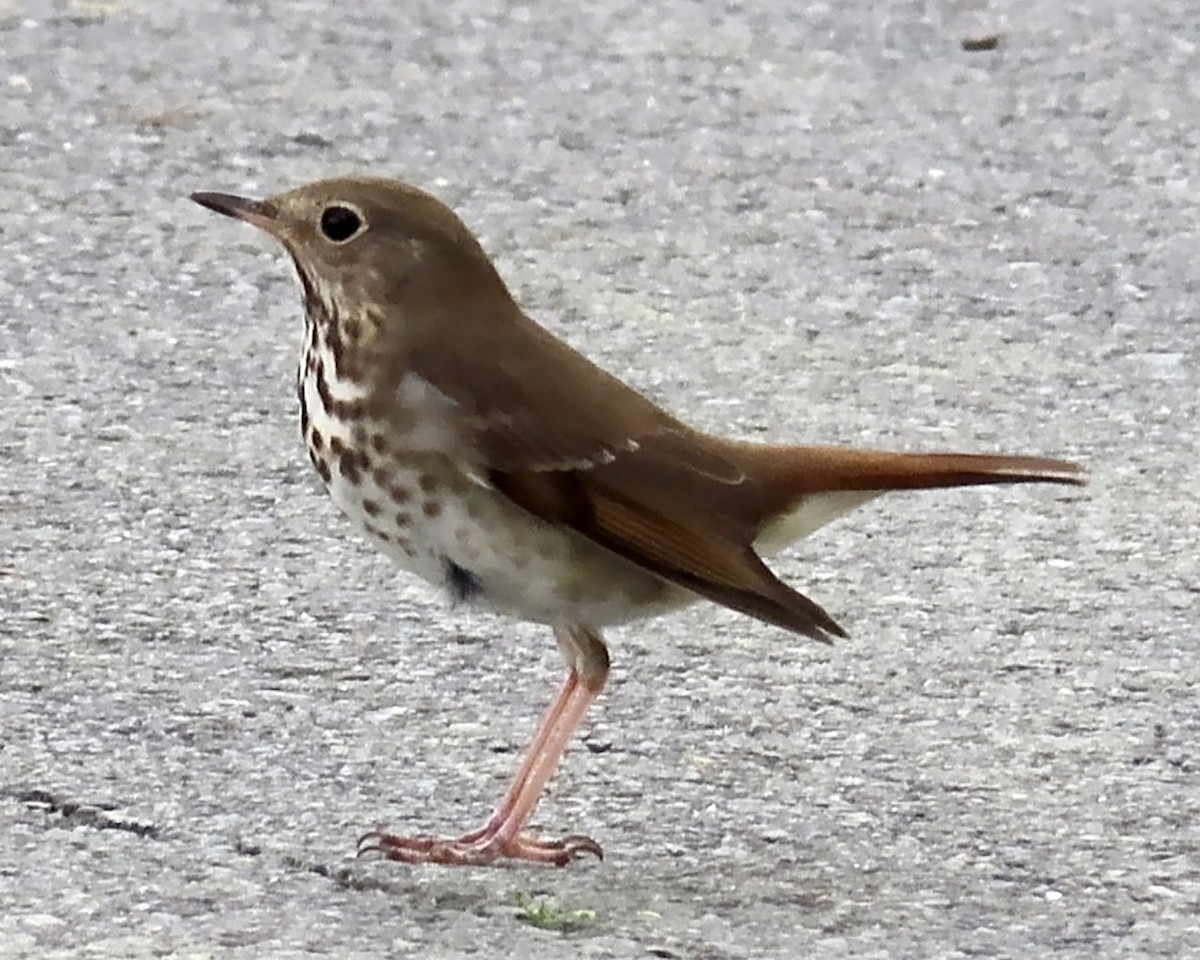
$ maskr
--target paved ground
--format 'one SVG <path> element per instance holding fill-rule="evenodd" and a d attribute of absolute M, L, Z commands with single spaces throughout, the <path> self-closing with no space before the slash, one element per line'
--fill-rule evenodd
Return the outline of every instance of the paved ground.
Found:
<path fill-rule="evenodd" d="M 1196 547 L 1198 43 L 1191 3 L 822 4 L 623 3 L 576 11 L 562 4 L 0 0 L 0 334 L 4 427 L 0 445 L 0 957 L 1033 957 L 1179 957 L 1200 948 L 1200 733 Z M 547 831 L 588 830 L 605 844 L 609 859 L 562 871 L 409 869 L 348 859 L 357 833 L 375 823 L 452 830 L 486 813 L 559 674 L 547 632 L 453 611 L 350 538 L 319 493 L 298 441 L 291 389 L 299 301 L 284 261 L 265 241 L 186 202 L 191 189 L 267 192 L 345 170 L 402 175 L 441 193 L 475 226 L 531 312 L 695 422 L 736 433 L 904 447 L 1026 450 L 1075 456 L 1091 465 L 1094 486 L 897 497 L 860 512 L 781 560 L 780 569 L 841 617 L 854 636 L 829 651 L 707 607 L 614 635 L 615 680 L 538 819 Z M 963 52 L 961 39 L 1004 32 L 995 52 Z"/>

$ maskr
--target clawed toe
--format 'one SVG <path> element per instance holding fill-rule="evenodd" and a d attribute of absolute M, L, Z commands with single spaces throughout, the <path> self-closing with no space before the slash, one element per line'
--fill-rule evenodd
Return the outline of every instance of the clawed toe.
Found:
<path fill-rule="evenodd" d="M 375 829 L 362 835 L 357 842 L 357 857 L 380 854 L 384 859 L 411 864 L 433 863 L 442 865 L 485 866 L 508 860 L 518 860 L 563 866 L 584 855 L 591 855 L 603 860 L 603 850 L 595 840 L 585 835 L 575 834 L 552 840 L 543 840 L 522 834 L 514 838 L 471 834 L 455 839 L 434 837 L 430 835 L 400 836 Z"/>
<path fill-rule="evenodd" d="M 593 838 L 580 834 L 572 834 L 555 841 L 552 844 L 567 853 L 567 862 L 585 854 L 590 854 L 600 860 L 604 859 L 603 849 Z"/>
<path fill-rule="evenodd" d="M 360 836 L 356 845 L 356 857 L 360 858 L 374 854 L 381 854 L 383 858 L 405 862 L 437 862 L 429 857 L 438 845 L 455 842 L 438 838 L 431 835 L 417 835 L 409 837 L 401 837 L 379 830 L 372 830 Z"/>

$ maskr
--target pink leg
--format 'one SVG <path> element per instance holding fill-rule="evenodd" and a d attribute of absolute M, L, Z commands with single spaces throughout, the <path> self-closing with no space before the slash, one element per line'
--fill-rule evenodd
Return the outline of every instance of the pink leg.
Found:
<path fill-rule="evenodd" d="M 573 667 L 547 712 L 510 786 L 485 825 L 456 839 L 446 839 L 425 835 L 403 837 L 380 831 L 365 834 L 359 841 L 359 854 L 379 852 L 389 859 L 411 863 L 436 863 L 452 865 L 486 865 L 503 858 L 563 865 L 584 852 L 602 857 L 602 850 L 593 839 L 580 835 L 571 835 L 558 840 L 539 840 L 522 833 L 533 813 L 547 784 L 557 769 L 576 730 L 602 687 L 608 659 L 605 654 L 602 671 L 591 670 L 593 681 L 592 688 L 582 681 L 578 670 Z"/>
<path fill-rule="evenodd" d="M 579 683 L 578 672 L 571 668 L 557 695 L 544 715 L 532 741 L 526 750 L 522 761 L 508 788 L 484 826 L 459 838 L 461 842 L 471 843 L 483 838 L 494 836 L 516 805 L 521 792 L 545 750 L 547 741 L 560 721 L 564 711 Z"/>

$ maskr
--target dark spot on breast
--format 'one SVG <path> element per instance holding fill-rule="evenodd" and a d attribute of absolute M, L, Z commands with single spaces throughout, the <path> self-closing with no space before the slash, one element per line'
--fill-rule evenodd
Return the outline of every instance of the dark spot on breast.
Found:
<path fill-rule="evenodd" d="M 431 500 L 424 503 L 423 508 L 423 513 L 427 518 L 434 519 L 440 516 L 442 512 L 442 506 L 441 501 Z"/>
<path fill-rule="evenodd" d="M 340 457 L 346 453 L 347 449 L 344 442 L 340 437 L 335 436 L 330 439 L 330 451 L 333 456 Z"/>
<path fill-rule="evenodd" d="M 341 475 L 354 485 L 360 484 L 362 480 L 362 472 L 367 468 L 367 459 L 365 454 L 357 450 L 344 448 L 338 459 L 338 468 Z"/>
<path fill-rule="evenodd" d="M 327 485 L 331 482 L 331 471 L 328 462 L 322 458 L 318 458 L 313 456 L 314 464 L 320 476 Z"/>
<path fill-rule="evenodd" d="M 316 389 L 324 410 L 328 413 L 332 414 L 334 405 L 334 400 L 328 383 L 326 379 L 324 364 L 323 360 L 317 360 L 315 375 L 316 379 Z"/>
<path fill-rule="evenodd" d="M 362 327 L 360 322 L 357 318 L 349 317 L 344 320 L 341 326 L 346 338 L 351 341 L 356 341 L 360 338 L 362 331 Z"/>
<path fill-rule="evenodd" d="M 300 417 L 301 435 L 304 436 L 307 434 L 310 421 L 307 405 L 303 402 L 303 398 L 301 395 L 300 412 Z"/>
<path fill-rule="evenodd" d="M 366 413 L 366 404 L 360 399 L 347 401 L 343 400 L 335 400 L 331 412 L 334 416 L 344 420 L 362 420 Z"/>
<path fill-rule="evenodd" d="M 418 482 L 421 490 L 427 494 L 433 492 L 436 488 L 437 484 L 435 479 L 431 474 L 425 473 L 421 473 L 418 478 Z"/>
<path fill-rule="evenodd" d="M 395 515 L 395 522 L 400 528 L 408 527 L 411 523 L 412 519 L 411 515 L 406 511 L 400 510 Z"/>
<path fill-rule="evenodd" d="M 318 429 L 314 427 L 311 433 L 311 441 L 312 447 L 316 450 L 321 450 L 324 445 L 324 437 Z"/>
<path fill-rule="evenodd" d="M 334 317 L 324 330 L 324 341 L 333 361 L 333 369 L 335 377 L 340 376 L 342 372 L 341 368 L 345 349 L 338 318 Z"/>
<path fill-rule="evenodd" d="M 446 584 L 454 603 L 458 603 L 467 601 L 481 593 L 482 586 L 479 580 L 473 573 L 457 564 L 448 558 L 442 558 L 446 573 Z"/>
<path fill-rule="evenodd" d="M 383 542 L 388 543 L 392 542 L 392 536 L 375 525 L 369 523 L 365 525 L 369 534 Z"/>
<path fill-rule="evenodd" d="M 371 447 L 378 453 L 383 454 L 387 452 L 389 448 L 386 436 L 382 433 L 375 433 L 371 438 Z"/>
<path fill-rule="evenodd" d="M 380 505 L 375 500 L 368 498 L 364 498 L 362 502 L 362 508 L 365 514 L 372 517 L 378 516 L 381 511 Z"/>
<path fill-rule="evenodd" d="M 393 484 L 388 488 L 387 492 L 390 499 L 397 504 L 401 504 L 409 501 L 412 496 L 411 490 L 399 484 Z"/>

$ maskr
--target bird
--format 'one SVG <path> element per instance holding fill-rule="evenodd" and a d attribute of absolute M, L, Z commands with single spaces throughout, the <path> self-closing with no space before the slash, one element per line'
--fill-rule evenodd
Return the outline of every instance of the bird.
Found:
<path fill-rule="evenodd" d="M 604 851 L 584 833 L 546 839 L 528 830 L 538 802 L 611 669 L 603 631 L 707 600 L 797 635 L 826 642 L 847 633 L 823 607 L 776 576 L 765 560 L 884 492 L 1015 483 L 1084 484 L 1087 472 L 1077 463 L 1049 457 L 1004 454 L 895 452 L 826 445 L 750 442 L 699 431 L 597 365 L 526 314 L 475 236 L 455 212 L 432 195 L 397 179 L 350 176 L 319 180 L 262 200 L 203 190 L 190 198 L 212 211 L 246 222 L 274 238 L 291 258 L 302 291 L 305 325 L 296 385 L 302 441 L 333 503 L 372 544 L 403 568 L 444 590 L 451 598 L 552 628 L 567 672 L 503 796 L 484 825 L 456 837 L 371 830 L 360 837 L 357 851 L 404 863 L 476 866 L 522 861 L 560 866 Z"/>

